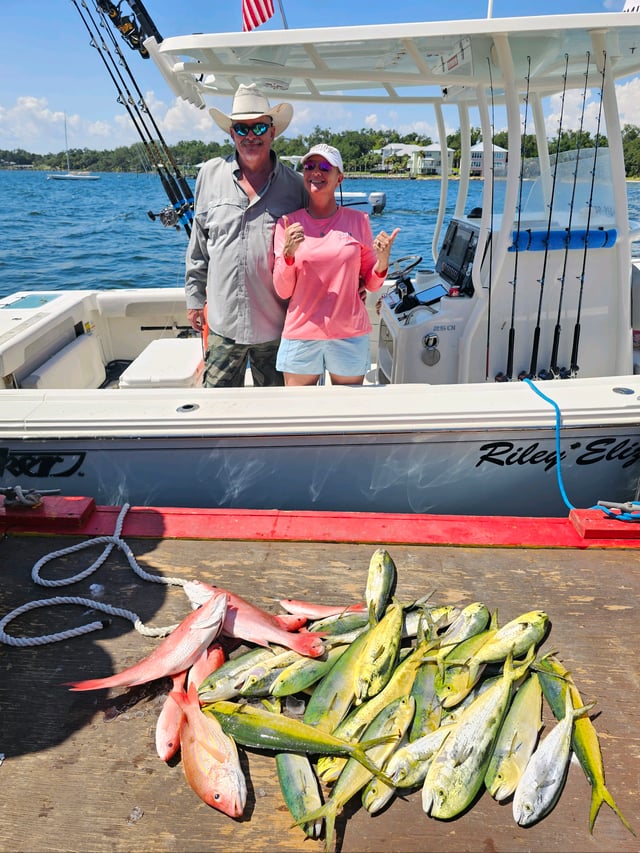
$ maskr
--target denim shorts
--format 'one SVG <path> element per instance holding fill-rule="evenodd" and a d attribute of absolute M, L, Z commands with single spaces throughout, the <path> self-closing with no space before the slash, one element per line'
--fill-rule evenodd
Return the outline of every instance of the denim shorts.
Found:
<path fill-rule="evenodd" d="M 288 339 L 282 338 L 278 351 L 276 366 L 278 370 L 287 373 L 309 375 L 322 375 L 325 370 L 337 376 L 358 376 L 366 374 L 370 367 L 369 334 L 342 339 L 306 340 Z"/>

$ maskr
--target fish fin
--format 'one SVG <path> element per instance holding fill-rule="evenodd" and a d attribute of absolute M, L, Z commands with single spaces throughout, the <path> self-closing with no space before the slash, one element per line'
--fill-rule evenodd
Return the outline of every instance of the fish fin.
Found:
<path fill-rule="evenodd" d="M 228 599 L 227 594 L 223 591 L 216 590 L 213 594 L 216 598 L 220 600 L 219 606 L 212 609 L 208 608 L 206 612 L 201 612 L 204 605 L 201 606 L 191 625 L 191 628 L 206 628 L 218 622 L 222 625 L 228 604 Z"/>
<path fill-rule="evenodd" d="M 456 768 L 461 765 L 469 759 L 473 753 L 473 746 L 469 745 L 466 749 L 460 752 L 456 757 L 453 763 Z"/>
<path fill-rule="evenodd" d="M 518 734 L 516 730 L 513 735 L 507 754 L 507 757 L 513 756 L 521 749 L 522 745 L 522 741 L 518 741 Z"/>

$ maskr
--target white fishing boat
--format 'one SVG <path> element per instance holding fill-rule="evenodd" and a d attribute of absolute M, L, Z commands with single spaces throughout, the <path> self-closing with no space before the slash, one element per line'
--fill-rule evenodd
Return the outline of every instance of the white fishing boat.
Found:
<path fill-rule="evenodd" d="M 356 206 L 361 208 L 371 215 L 383 213 L 386 204 L 386 193 L 383 191 L 374 191 L 366 193 L 362 191 L 345 191 L 341 186 L 336 192 L 336 201 L 343 206 Z M 291 164 L 294 170 L 298 170 L 303 155 L 283 155 L 280 159 Z"/>
<path fill-rule="evenodd" d="M 569 506 L 588 507 L 599 501 L 627 502 L 637 499 L 640 470 L 640 354 L 633 346 L 633 329 L 640 329 L 640 267 L 630 251 L 639 226 L 629 220 L 616 83 L 640 73 L 640 18 L 632 14 L 611 13 L 396 24 L 377 26 L 186 35 L 144 42 L 173 93 L 200 107 L 228 103 L 238 84 L 252 82 L 289 100 L 325 104 L 354 100 L 408 103 L 436 124 L 444 151 L 447 125 L 460 125 L 463 143 L 457 201 L 451 220 L 445 220 L 448 179 L 444 176 L 433 244 L 418 258 L 399 260 L 378 310 L 372 298 L 374 368 L 363 387 L 202 389 L 202 342 L 190 336 L 181 289 L 21 292 L 0 300 L 0 485 L 94 495 L 98 503 L 460 514 L 565 515 Z M 483 206 L 469 210 L 470 125 L 480 123 L 484 140 L 491 140 L 498 111 L 508 128 L 509 148 L 503 203 L 497 209 L 494 171 L 485 167 Z M 548 153 L 545 114 L 552 96 L 563 103 L 569 95 L 581 103 L 580 124 L 590 115 L 591 146 L 557 157 Z M 534 133 L 540 153 L 538 163 L 523 162 L 521 139 Z"/>
<path fill-rule="evenodd" d="M 344 206 L 355 206 L 363 209 L 370 214 L 379 214 L 383 212 L 386 205 L 386 193 L 382 191 L 373 191 L 369 193 L 354 191 L 343 191 L 336 194 L 337 201 Z"/>

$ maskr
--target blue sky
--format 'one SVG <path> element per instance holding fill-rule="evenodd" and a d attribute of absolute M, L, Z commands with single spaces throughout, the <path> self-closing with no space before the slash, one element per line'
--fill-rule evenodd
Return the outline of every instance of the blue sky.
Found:
<path fill-rule="evenodd" d="M 87 31 L 71 0 L 2 0 L 2 21 L 0 29 L 0 149 L 23 149 L 37 153 L 57 152 L 64 148 L 64 115 L 66 111 L 70 148 L 109 149 L 138 142 L 137 133 L 124 107 L 117 103 L 115 87 L 96 50 L 90 46 Z M 369 24 L 444 19 L 455 5 L 458 20 L 487 16 L 486 1 L 457 0 L 456 4 L 433 0 L 404 0 L 392 4 L 387 0 L 324 0 L 312 4 L 306 0 L 282 0 L 289 28 Z M 124 44 L 123 51 L 154 117 L 169 145 L 188 138 L 223 141 L 225 137 L 206 112 L 176 101 L 151 60 L 143 61 Z M 193 32 L 240 31 L 242 0 L 143 0 L 160 33 L 165 37 Z M 317 110 L 298 105 L 288 135 L 307 134 L 316 124 L 338 131 L 365 127 L 392 128 L 406 134 L 414 129 L 435 137 L 435 129 L 418 122 L 414 110 L 404 113 L 353 106 L 336 108 L 329 119 L 318 115 Z M 625 0 L 519 0 L 517 15 L 568 14 L 582 12 L 621 11 Z M 637 105 L 640 94 L 640 80 L 634 80 L 622 97 L 623 121 L 638 124 Z M 493 17 L 508 17 L 514 15 L 514 0 L 493 0 Z M 276 0 L 276 17 L 262 29 L 283 27 Z M 131 11 L 124 1 L 122 14 Z"/>

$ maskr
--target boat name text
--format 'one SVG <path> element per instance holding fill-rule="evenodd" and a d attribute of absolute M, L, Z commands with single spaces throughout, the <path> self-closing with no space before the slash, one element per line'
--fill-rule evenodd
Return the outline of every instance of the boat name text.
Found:
<path fill-rule="evenodd" d="M 86 457 L 86 453 L 81 451 L 61 452 L 38 451 L 30 452 L 11 451 L 5 448 L 0 448 L 0 476 L 9 473 L 15 477 L 21 476 L 35 478 L 70 477 L 77 473 L 81 467 Z"/>
<path fill-rule="evenodd" d="M 475 465 L 476 469 L 486 463 L 500 466 L 523 465 L 542 465 L 547 472 L 556 466 L 556 451 L 542 448 L 538 441 L 522 446 L 510 441 L 496 441 L 481 445 L 481 454 Z M 591 465 L 596 463 L 617 461 L 622 462 L 622 468 L 627 468 L 640 461 L 640 442 L 612 437 L 597 438 L 584 446 L 579 442 L 575 442 L 569 446 L 572 451 L 579 451 L 573 462 L 578 465 Z M 563 460 L 567 458 L 567 451 L 562 449 L 559 459 Z"/>

